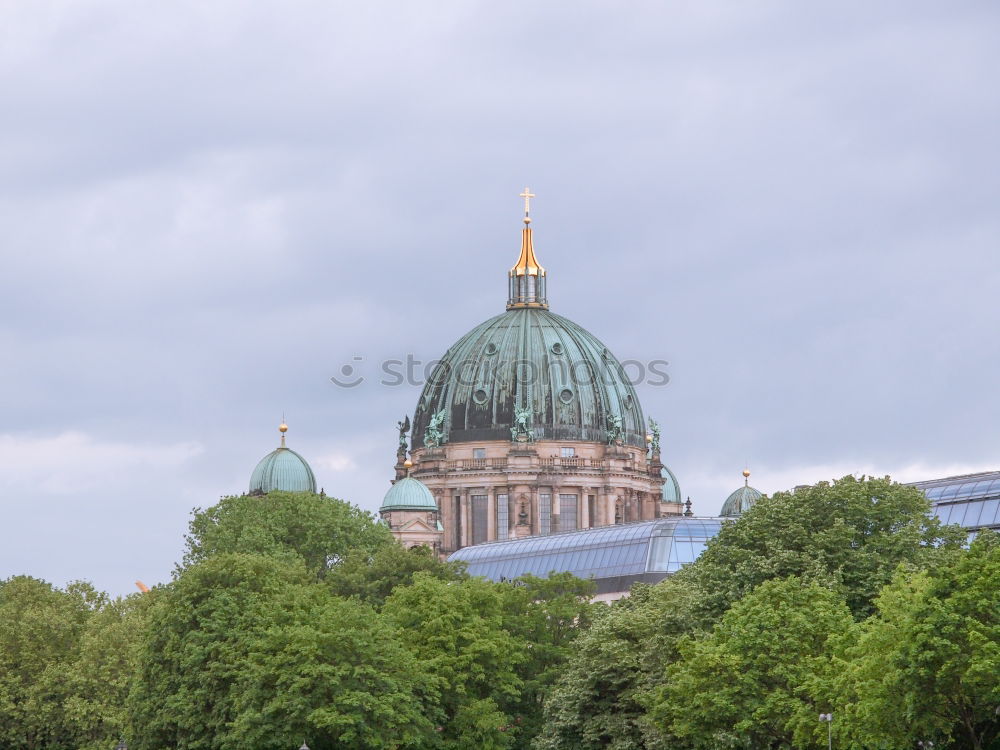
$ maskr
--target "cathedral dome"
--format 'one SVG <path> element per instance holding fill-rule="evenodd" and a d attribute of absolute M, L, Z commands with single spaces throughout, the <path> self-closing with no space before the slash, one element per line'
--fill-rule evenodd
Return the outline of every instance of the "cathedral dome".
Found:
<path fill-rule="evenodd" d="M 670 469 L 665 466 L 661 468 L 661 475 L 664 479 L 661 491 L 661 501 L 667 503 L 682 503 L 682 496 L 678 481 Z"/>
<path fill-rule="evenodd" d="M 252 473 L 249 490 L 249 494 L 266 494 L 274 490 L 296 492 L 316 492 L 316 483 L 314 475 L 307 461 L 297 453 L 286 447 L 285 438 L 286 424 L 281 424 L 281 443 L 279 447 L 261 459 Z"/>
<path fill-rule="evenodd" d="M 532 195 L 527 189 L 522 195 L 526 202 L 520 257 L 508 273 L 507 311 L 480 324 L 458 340 L 442 357 L 425 385 L 415 411 L 412 438 L 414 448 L 426 447 L 426 432 L 432 421 L 442 442 L 453 443 L 500 440 L 511 441 L 516 420 L 536 440 L 618 442 L 646 449 L 644 419 L 636 393 L 621 364 L 604 344 L 582 327 L 548 310 L 547 273 L 535 256 L 527 202 Z"/>
<path fill-rule="evenodd" d="M 756 489 L 749 486 L 748 481 L 750 472 L 746 469 L 743 473 L 745 480 L 744 486 L 739 488 L 729 495 L 722 508 L 720 516 L 738 516 L 744 513 L 764 496 Z"/>
<path fill-rule="evenodd" d="M 425 432 L 433 415 L 443 412 L 442 432 L 447 443 L 493 440 L 511 440 L 516 408 L 531 408 L 530 426 L 535 440 L 607 442 L 611 424 L 620 425 L 622 439 L 626 444 L 645 449 L 644 419 L 636 393 L 618 360 L 594 335 L 567 319 L 536 306 L 516 306 L 483 323 L 459 339 L 443 356 L 423 389 L 415 411 L 413 437 L 414 448 L 424 447 Z"/>
<path fill-rule="evenodd" d="M 384 498 L 379 511 L 415 510 L 438 511 L 438 506 L 430 490 L 419 480 L 409 477 L 405 477 L 393 483 Z"/>

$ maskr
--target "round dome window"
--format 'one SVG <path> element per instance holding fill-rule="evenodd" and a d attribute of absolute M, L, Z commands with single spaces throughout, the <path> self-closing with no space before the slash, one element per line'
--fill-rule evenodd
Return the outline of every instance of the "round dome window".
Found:
<path fill-rule="evenodd" d="M 488 342 L 484 350 L 487 355 L 491 355 L 495 354 L 498 350 L 497 345 L 493 342 Z"/>
<path fill-rule="evenodd" d="M 559 398 L 562 403 L 567 404 L 571 403 L 573 399 L 573 391 L 568 388 L 563 388 L 559 395 Z"/>
<path fill-rule="evenodd" d="M 488 401 L 489 395 L 484 389 L 481 388 L 476 390 L 473 394 L 473 399 L 476 403 L 481 405 L 486 403 Z"/>
<path fill-rule="evenodd" d="M 554 355 L 559 355 L 563 354 L 564 348 L 560 342 L 556 342 L 551 345 L 550 350 Z"/>

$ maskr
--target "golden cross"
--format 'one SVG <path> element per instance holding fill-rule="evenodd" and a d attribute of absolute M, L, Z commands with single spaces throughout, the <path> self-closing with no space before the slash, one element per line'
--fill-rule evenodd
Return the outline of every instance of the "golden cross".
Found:
<path fill-rule="evenodd" d="M 525 215 L 528 216 L 530 209 L 530 198 L 536 197 L 535 194 L 531 193 L 529 188 L 525 186 L 524 192 L 519 195 L 525 199 Z"/>

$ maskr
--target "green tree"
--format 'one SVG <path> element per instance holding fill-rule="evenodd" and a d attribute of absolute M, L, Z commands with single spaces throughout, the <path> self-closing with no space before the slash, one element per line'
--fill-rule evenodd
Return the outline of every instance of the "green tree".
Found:
<path fill-rule="evenodd" d="M 857 618 L 871 613 L 873 599 L 900 563 L 923 567 L 945 563 L 959 549 L 965 535 L 959 528 L 943 527 L 928 515 L 929 503 L 919 491 L 883 479 L 845 479 L 763 499 L 739 519 L 726 524 L 699 560 L 647 592 L 635 588 L 631 601 L 619 603 L 579 641 L 546 709 L 546 726 L 535 746 L 542 748 L 650 748 L 683 746 L 678 738 L 668 736 L 666 721 L 651 727 L 644 708 L 665 678 L 665 670 L 678 658 L 677 643 L 680 636 L 706 634 L 733 604 L 766 581 L 802 575 L 840 592 Z"/>
<path fill-rule="evenodd" d="M 106 750 L 128 734 L 129 726 L 126 704 L 138 666 L 138 648 L 143 639 L 148 598 L 139 593 L 128 597 L 110 601 L 92 613 L 81 634 L 77 652 L 66 677 L 67 697 L 63 705 L 63 711 L 74 737 L 76 750 Z"/>
<path fill-rule="evenodd" d="M 504 584 L 506 630 L 528 647 L 525 660 L 516 669 L 523 684 L 517 698 L 504 704 L 505 710 L 514 717 L 518 727 L 516 747 L 527 747 L 544 726 L 543 711 L 552 687 L 572 654 L 578 638 L 592 623 L 595 613 L 606 608 L 605 604 L 595 604 L 591 602 L 597 586 L 591 581 L 581 579 L 569 573 L 557 573 L 545 578 L 526 576 L 511 584 Z"/>
<path fill-rule="evenodd" d="M 231 750 L 250 747 L 265 750 L 293 747 L 304 739 L 316 750 L 344 747 L 372 748 L 417 745 L 431 735 L 432 726 L 421 711 L 419 695 L 427 680 L 411 652 L 404 649 L 391 624 L 379 618 L 375 610 L 360 601 L 336 597 L 304 568 L 303 562 L 262 555 L 218 554 L 183 570 L 171 584 L 154 590 L 138 677 L 129 702 L 134 730 L 130 747 Z"/>
<path fill-rule="evenodd" d="M 734 605 L 706 637 L 688 636 L 680 645 L 681 658 L 667 668 L 665 681 L 652 702 L 651 717 L 664 731 L 683 740 L 692 748 L 750 747 L 755 748 L 788 748 L 818 745 L 818 713 L 830 708 L 813 703 L 805 686 L 826 659 L 829 636 L 849 632 L 855 621 L 839 593 L 795 577 L 764 583 Z"/>
<path fill-rule="evenodd" d="M 129 745 L 152 750 L 167 747 L 189 750 L 228 747 L 230 726 L 240 712 L 234 688 L 260 635 L 261 611 L 287 588 L 313 581 L 301 561 L 245 554 L 217 554 L 182 571 L 171 584 L 152 590 L 148 626 L 140 654 L 140 668 L 129 702 L 134 731 Z"/>
<path fill-rule="evenodd" d="M 594 623 L 572 644 L 573 655 L 562 670 L 545 704 L 544 725 L 533 746 L 541 750 L 632 750 L 666 747 L 662 733 L 648 721 L 644 692 L 660 684 L 665 666 L 675 658 L 679 641 L 694 628 L 693 612 L 697 599 L 698 591 L 681 579 L 673 578 L 654 586 L 634 585 L 629 597 L 595 611 Z"/>
<path fill-rule="evenodd" d="M 372 515 L 346 502 L 318 494 L 275 491 L 263 496 L 248 495 L 225 497 L 217 504 L 205 510 L 195 510 L 185 540 L 185 551 L 182 567 L 190 566 L 217 554 L 232 553 L 275 555 L 302 559 L 308 571 L 315 576 L 322 577 L 336 563 L 351 551 L 363 550 L 371 553 L 394 542 L 388 528 L 376 523 Z"/>
<path fill-rule="evenodd" d="M 433 735 L 433 727 L 422 710 L 418 696 L 426 687 L 427 680 L 416 657 L 403 647 L 395 630 L 368 605 L 353 599 L 340 599 L 321 586 L 291 586 L 262 614 L 261 635 L 250 651 L 247 666 L 236 686 L 239 711 L 231 730 L 232 748 L 292 748 L 305 737 L 312 749 L 407 747 L 424 745 Z"/>
<path fill-rule="evenodd" d="M 326 581 L 333 593 L 346 597 L 355 596 L 368 603 L 380 608 L 396 587 L 411 584 L 415 573 L 422 572 L 441 580 L 452 581 L 467 578 L 463 563 L 450 563 L 441 561 L 433 551 L 424 546 L 405 548 L 399 544 L 386 544 L 373 552 L 365 548 L 352 550 L 327 574 Z"/>
<path fill-rule="evenodd" d="M 505 629 L 506 606 L 504 586 L 479 579 L 445 581 L 424 572 L 415 574 L 411 585 L 396 588 L 386 601 L 382 612 L 395 626 L 405 646 L 419 658 L 430 679 L 424 697 L 424 710 L 436 727 L 435 747 L 463 750 L 474 747 L 486 750 L 511 747 L 518 732 L 517 717 L 506 713 L 502 708 L 518 700 L 523 684 L 517 670 L 527 659 L 531 645 L 516 638 Z"/>
<path fill-rule="evenodd" d="M 889 478 L 846 478 L 764 498 L 734 523 L 727 523 L 695 564 L 679 574 L 691 578 L 703 593 L 700 609 L 705 625 L 710 625 L 731 605 L 764 581 L 796 575 L 827 579 L 841 589 L 852 612 L 860 618 L 873 613 L 873 600 L 901 563 L 926 568 L 964 543 L 965 533 L 957 527 L 944 527 L 931 515 L 928 499 L 917 489 L 892 482 Z"/>
<path fill-rule="evenodd" d="M 103 626 L 117 617 L 125 604 L 111 601 L 87 583 L 75 582 L 61 590 L 44 581 L 25 576 L 18 576 L 0 582 L 0 746 L 15 748 L 83 748 L 108 742 L 122 729 L 124 717 L 117 708 L 123 700 L 127 675 L 116 670 L 112 660 L 96 659 L 93 650 L 106 640 Z M 87 696 L 89 706 L 86 712 L 79 711 L 82 690 L 80 669 L 108 668 L 109 681 Z"/>
<path fill-rule="evenodd" d="M 982 531 L 968 550 L 951 558 L 949 563 L 931 571 L 901 570 L 877 601 L 877 615 L 859 626 L 857 637 L 843 640 L 820 689 L 844 707 L 843 734 L 850 747 L 881 746 L 905 747 L 927 738 L 951 747 L 977 749 L 1000 746 L 1000 565 L 1000 538 L 994 532 Z"/>

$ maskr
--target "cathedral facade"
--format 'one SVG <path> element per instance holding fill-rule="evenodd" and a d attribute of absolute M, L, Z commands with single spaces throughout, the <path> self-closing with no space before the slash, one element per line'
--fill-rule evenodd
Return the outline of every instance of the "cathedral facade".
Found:
<path fill-rule="evenodd" d="M 437 548 L 445 554 L 480 543 L 683 515 L 676 481 L 661 463 L 658 426 L 651 419 L 647 426 L 639 399 L 620 362 L 604 344 L 582 327 L 548 310 L 547 273 L 535 256 L 527 192 L 519 258 L 507 275 L 507 310 L 473 328 L 446 351 L 421 392 L 412 420 L 401 422 L 394 481 L 410 478 L 422 483 L 434 498 L 439 535 Z M 382 516 L 402 541 L 408 541 L 403 527 L 412 520 L 397 509 L 388 520 L 390 506 L 383 504 Z"/>

